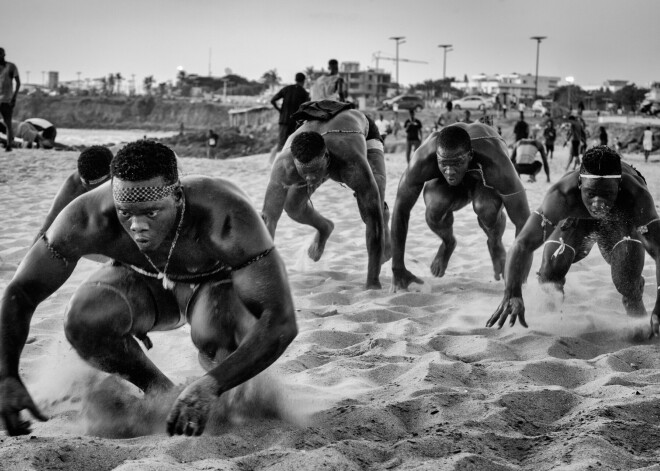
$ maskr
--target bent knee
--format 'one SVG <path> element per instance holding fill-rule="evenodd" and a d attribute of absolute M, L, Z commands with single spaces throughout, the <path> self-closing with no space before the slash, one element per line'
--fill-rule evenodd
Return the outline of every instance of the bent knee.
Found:
<path fill-rule="evenodd" d="M 94 342 L 98 335 L 108 336 L 125 335 L 132 330 L 133 318 L 131 306 L 125 294 L 112 285 L 100 282 L 85 283 L 75 292 L 66 309 L 64 327 L 66 337 L 74 346 L 89 342 Z"/>

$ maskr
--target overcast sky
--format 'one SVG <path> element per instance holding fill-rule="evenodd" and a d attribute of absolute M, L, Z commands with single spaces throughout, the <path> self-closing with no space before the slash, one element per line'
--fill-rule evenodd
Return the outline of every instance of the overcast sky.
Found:
<path fill-rule="evenodd" d="M 399 57 L 428 63 L 400 62 L 399 77 L 402 85 L 442 77 L 443 53 L 438 44 L 453 44 L 453 51 L 447 53 L 447 76 L 519 72 L 535 73 L 536 43 L 530 36 L 548 36 L 541 44 L 539 74 L 562 77 L 573 76 L 578 85 L 600 85 L 605 79 L 627 79 L 643 86 L 660 79 L 660 0 L 361 0 L 121 0 L 3 0 L 0 9 L 0 47 L 5 47 L 8 60 L 16 64 L 24 81 L 41 84 L 43 71 L 58 71 L 61 81 L 90 77 L 99 77 L 118 72 L 128 79 L 134 74 L 138 84 L 149 74 L 159 82 L 175 79 L 179 65 L 188 73 L 207 75 L 210 67 L 213 75 L 224 76 L 226 69 L 255 81 L 273 67 L 285 82 L 292 82 L 294 74 L 309 66 L 326 67 L 328 58 L 359 62 L 362 68 L 374 66 L 373 53 L 395 57 L 395 43 L 390 36 L 403 36 L 407 39 L 399 46 Z M 381 60 L 378 65 L 391 73 L 395 81 L 395 61 Z"/>

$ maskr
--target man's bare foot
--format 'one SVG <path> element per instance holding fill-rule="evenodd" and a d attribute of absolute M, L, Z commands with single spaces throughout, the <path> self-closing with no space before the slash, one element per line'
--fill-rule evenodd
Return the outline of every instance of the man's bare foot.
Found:
<path fill-rule="evenodd" d="M 331 220 L 326 220 L 327 224 L 323 230 L 318 230 L 313 242 L 310 246 L 308 250 L 308 255 L 314 262 L 318 261 L 321 257 L 324 251 L 325 245 L 329 237 L 334 229 L 334 224 Z"/>
<path fill-rule="evenodd" d="M 431 273 L 436 277 L 440 277 L 444 276 L 449 260 L 456 246 L 456 239 L 452 237 L 448 243 L 442 242 L 439 247 L 439 248 L 435 257 L 431 264 Z"/>

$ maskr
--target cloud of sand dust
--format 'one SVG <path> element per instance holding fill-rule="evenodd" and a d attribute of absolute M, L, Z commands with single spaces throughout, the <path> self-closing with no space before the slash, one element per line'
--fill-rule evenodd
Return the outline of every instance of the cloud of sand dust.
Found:
<path fill-rule="evenodd" d="M 196 378 L 190 378 L 167 393 L 145 394 L 128 382 L 114 375 L 108 375 L 86 364 L 66 342 L 52 342 L 38 363 L 32 368 L 26 384 L 38 406 L 54 420 L 62 420 L 61 429 L 76 434 L 84 434 L 109 438 L 125 438 L 165 433 L 167 417 L 175 400 L 186 385 L 191 383 Z M 254 378 L 222 395 L 213 407 L 205 433 L 222 433 L 228 424 L 239 424 L 251 419 L 264 417 L 280 419 L 297 426 L 306 426 L 313 422 L 313 417 L 316 412 L 326 409 L 340 401 L 370 391 L 374 386 L 364 380 L 350 379 L 329 387 L 302 384 L 290 376 L 281 376 L 275 371 L 267 370 Z"/>

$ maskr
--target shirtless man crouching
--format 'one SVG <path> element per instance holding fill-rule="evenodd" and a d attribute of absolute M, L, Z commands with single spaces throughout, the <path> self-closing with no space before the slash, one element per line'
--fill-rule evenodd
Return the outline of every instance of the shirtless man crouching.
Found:
<path fill-rule="evenodd" d="M 66 313 L 65 336 L 85 361 L 106 372 L 120 375 L 146 392 L 171 389 L 173 384 L 144 353 L 136 338 L 149 347 L 147 332 L 174 329 L 189 322 L 193 344 L 198 348 L 200 362 L 208 372 L 185 388 L 176 400 L 166 421 L 169 434 L 199 435 L 203 432 L 214 400 L 221 394 L 253 377 L 275 362 L 298 333 L 285 267 L 261 218 L 242 191 L 227 180 L 189 176 L 179 180 L 175 155 L 167 146 L 151 141 L 136 141 L 119 150 L 111 165 L 112 181 L 82 195 L 65 207 L 39 241 L 33 245 L 2 295 L 0 307 L 0 415 L 10 436 L 29 433 L 31 423 L 18 420 L 20 411 L 27 408 L 38 420 L 47 418 L 36 407 L 19 376 L 19 361 L 35 308 L 67 280 L 83 254 L 103 254 L 115 262 L 98 270 L 74 292 Z"/>
<path fill-rule="evenodd" d="M 544 245 L 543 259 L 538 275 L 540 283 L 552 283 L 562 291 L 571 265 L 585 258 L 595 243 L 611 269 L 612 280 L 622 299 L 627 315 L 643 317 L 646 313 L 642 298 L 644 283 L 642 275 L 645 249 L 654 259 L 656 266 L 656 279 L 660 281 L 660 222 L 654 201 L 641 174 L 622 160 L 614 150 L 606 146 L 597 146 L 586 151 L 579 169 L 568 173 L 549 189 L 539 209 L 533 212 L 512 247 L 506 266 L 506 285 L 503 301 L 487 322 L 488 327 L 496 325 L 501 328 L 510 316 L 510 327 L 519 319 L 521 325 L 527 327 L 522 289 L 530 268 L 534 250 Z M 651 317 L 651 335 L 660 335 L 660 290 Z"/>
<path fill-rule="evenodd" d="M 345 109 L 328 120 L 308 120 L 290 136 L 283 150 L 277 157 L 273 165 L 270 179 L 264 201 L 262 213 L 270 234 L 274 237 L 278 221 L 283 210 L 296 222 L 314 227 L 318 232 L 308 251 L 309 258 L 317 262 L 322 255 L 327 241 L 334 228 L 333 222 L 320 214 L 313 206 L 310 199 L 314 191 L 329 178 L 346 185 L 354 191 L 360 215 L 366 226 L 366 237 L 368 257 L 367 289 L 381 289 L 379 278 L 381 264 L 390 258 L 390 244 L 388 227 L 389 211 L 384 201 L 386 181 L 383 147 L 378 130 L 374 122 L 359 111 L 352 109 Z M 328 102 L 310 102 L 323 104 Z"/>
<path fill-rule="evenodd" d="M 499 280 L 504 270 L 506 252 L 501 240 L 506 221 L 502 206 L 516 227 L 516 234 L 521 230 L 530 213 L 524 188 L 509 157 L 505 142 L 491 126 L 479 123 L 468 124 L 457 123 L 433 132 L 416 152 L 400 180 L 392 217 L 393 289 L 405 289 L 412 283 L 424 282 L 406 269 L 404 258 L 410 213 L 423 189 L 426 208 L 426 222 L 442 241 L 431 265 L 431 273 L 438 278 L 443 276 L 456 245 L 456 239 L 453 233 L 454 212 L 471 202 L 480 226 L 487 235 L 487 244 L 493 264 L 495 280 Z"/>

